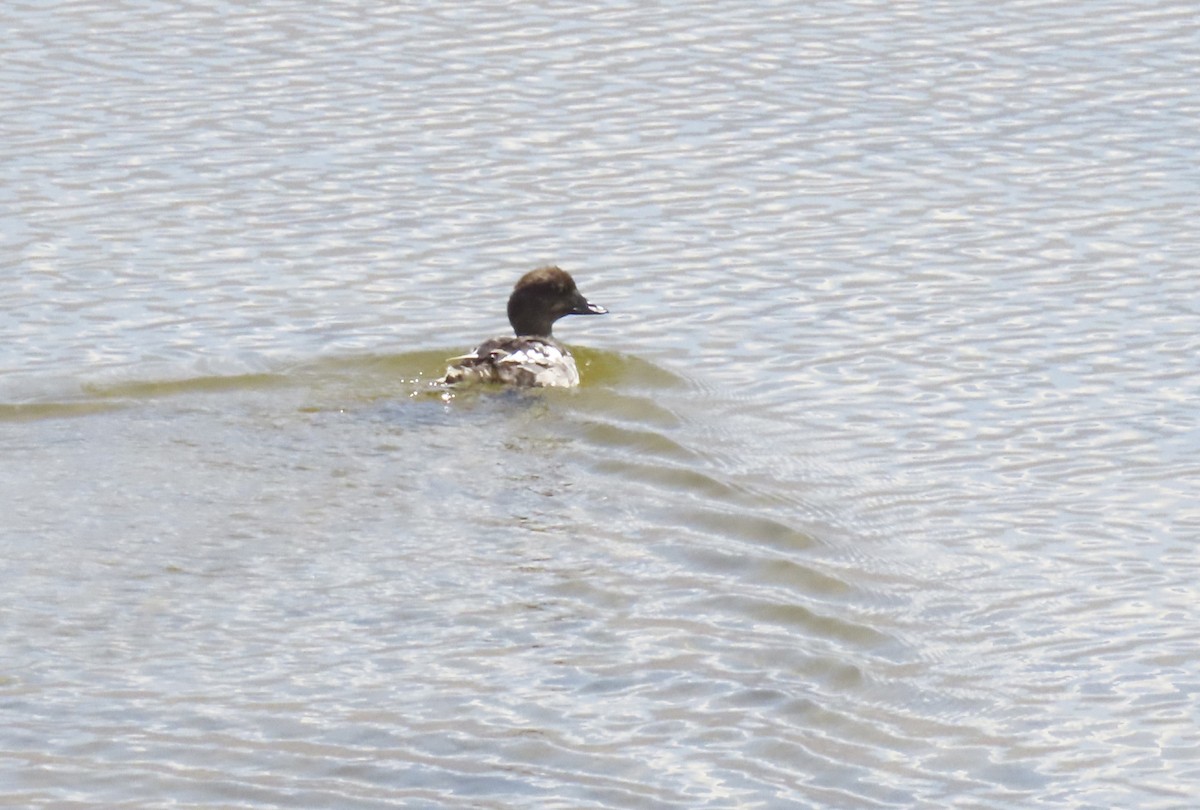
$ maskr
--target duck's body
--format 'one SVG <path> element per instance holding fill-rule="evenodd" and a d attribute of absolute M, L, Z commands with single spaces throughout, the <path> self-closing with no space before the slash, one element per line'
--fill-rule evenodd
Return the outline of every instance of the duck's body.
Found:
<path fill-rule="evenodd" d="M 576 387 L 579 383 L 578 368 L 569 350 L 553 338 L 531 337 L 501 337 L 486 341 L 469 354 L 453 358 L 442 382 L 453 384 L 466 381 L 505 384 L 520 387 Z"/>
<path fill-rule="evenodd" d="M 556 267 L 543 267 L 527 273 L 518 281 L 508 302 L 508 316 L 516 336 L 490 339 L 468 354 L 453 358 L 441 383 L 480 382 L 505 384 L 520 387 L 576 387 L 579 383 L 578 369 L 569 349 L 553 338 L 551 331 L 554 321 L 569 314 L 605 314 L 608 310 L 589 303 L 579 291 L 570 275 Z"/>

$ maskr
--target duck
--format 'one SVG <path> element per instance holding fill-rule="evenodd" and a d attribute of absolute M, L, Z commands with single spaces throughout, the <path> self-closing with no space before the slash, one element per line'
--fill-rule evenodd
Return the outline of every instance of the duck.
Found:
<path fill-rule="evenodd" d="M 608 312 L 605 308 L 589 302 L 578 289 L 570 274 L 556 266 L 543 266 L 525 273 L 516 283 L 507 303 L 507 315 L 515 335 L 489 339 L 469 353 L 451 358 L 445 374 L 437 383 L 450 386 L 468 382 L 496 383 L 523 388 L 573 388 L 579 385 L 580 379 L 576 362 L 569 349 L 553 337 L 552 328 L 556 321 L 568 315 L 602 315 Z"/>

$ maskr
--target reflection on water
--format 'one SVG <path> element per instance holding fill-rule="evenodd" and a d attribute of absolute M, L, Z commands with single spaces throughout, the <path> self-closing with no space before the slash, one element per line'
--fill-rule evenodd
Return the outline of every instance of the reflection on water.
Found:
<path fill-rule="evenodd" d="M 9 282 L 0 289 L 0 499 L 0 591 L 0 786 L 13 806 L 152 806 L 523 807 L 1185 807 L 1197 784 L 1196 531 L 1200 529 L 1194 274 L 1200 69 L 1183 3 L 965 4 L 952 15 L 893 5 L 537 6 L 402 10 L 361 1 L 323 10 L 290 2 L 216 10 L 166 3 L 138 10 L 82 0 L 55 7 L 5 5 L 0 227 Z M 433 391 L 446 358 L 505 328 L 504 297 L 521 272 L 549 260 L 564 266 L 614 313 L 602 322 L 563 323 L 585 383 L 574 392 Z"/>

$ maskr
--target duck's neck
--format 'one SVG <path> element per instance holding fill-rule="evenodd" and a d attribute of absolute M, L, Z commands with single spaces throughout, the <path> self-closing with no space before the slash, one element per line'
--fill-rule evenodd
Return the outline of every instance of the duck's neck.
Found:
<path fill-rule="evenodd" d="M 553 320 L 543 314 L 539 315 L 532 315 L 518 311 L 510 305 L 508 313 L 510 324 L 517 336 L 525 336 L 551 338 Z"/>

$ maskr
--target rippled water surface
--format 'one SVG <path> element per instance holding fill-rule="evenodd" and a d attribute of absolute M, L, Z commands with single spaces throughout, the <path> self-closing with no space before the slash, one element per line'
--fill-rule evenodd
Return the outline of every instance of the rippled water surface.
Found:
<path fill-rule="evenodd" d="M 1200 281 L 1200 19 L 1192 2 L 454 3 L 5 3 L 0 88 L 0 594 L 0 807 L 673 808 L 1185 808 L 1200 794 L 1200 425 Z M 579 348 L 583 388 L 527 394 L 429 391 L 446 358 L 505 328 L 504 296 L 521 272 L 546 261 L 563 265 L 611 316 L 563 321 L 557 334 Z"/>

